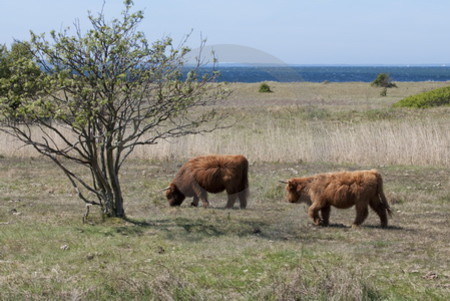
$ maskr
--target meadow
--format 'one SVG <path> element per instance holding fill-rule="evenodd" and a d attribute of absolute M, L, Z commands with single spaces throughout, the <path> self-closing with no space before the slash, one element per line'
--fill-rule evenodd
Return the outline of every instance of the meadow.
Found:
<path fill-rule="evenodd" d="M 393 109 L 392 104 L 406 96 L 448 85 L 448 82 L 397 83 L 398 88 L 388 89 L 387 96 L 380 96 L 380 90 L 365 83 L 303 83 L 268 83 L 274 93 L 258 93 L 258 84 L 230 84 L 231 97 L 216 109 L 229 114 L 232 127 L 209 134 L 186 137 L 137 150 L 124 168 L 122 175 L 127 220 L 113 219 L 103 220 L 96 208 L 91 208 L 86 224 L 82 219 L 86 209 L 60 171 L 51 162 L 6 136 L 0 137 L 0 300 L 333 300 L 448 300 L 450 291 L 450 107 L 421 110 Z M 323 172 L 377 168 L 384 177 L 384 189 L 394 213 L 387 229 L 380 229 L 378 217 L 372 211 L 360 229 L 350 228 L 355 214 L 354 209 L 342 210 L 332 209 L 329 227 L 315 227 L 307 215 L 306 206 L 286 203 L 284 188 L 277 180 Z M 212 209 L 190 208 L 187 201 L 179 208 L 170 208 L 160 190 L 166 186 L 184 161 L 191 156 L 212 153 L 242 153 L 250 160 L 250 198 L 247 210 L 225 210 L 226 194 L 210 195 Z"/>

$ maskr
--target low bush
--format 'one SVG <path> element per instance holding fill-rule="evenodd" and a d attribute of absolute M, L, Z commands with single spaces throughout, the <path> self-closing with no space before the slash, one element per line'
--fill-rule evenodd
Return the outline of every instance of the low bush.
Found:
<path fill-rule="evenodd" d="M 262 83 L 259 88 L 259 92 L 262 93 L 268 93 L 273 92 L 268 84 L 264 83 Z"/>
<path fill-rule="evenodd" d="M 379 74 L 378 74 L 376 79 L 371 83 L 371 86 L 377 87 L 392 88 L 394 87 L 397 88 L 397 85 L 391 81 L 390 75 L 386 73 L 381 73 Z"/>
<path fill-rule="evenodd" d="M 401 100 L 394 104 L 394 107 L 400 107 L 421 108 L 426 108 L 440 106 L 450 106 L 450 87 L 443 87 L 415 95 L 409 96 Z"/>

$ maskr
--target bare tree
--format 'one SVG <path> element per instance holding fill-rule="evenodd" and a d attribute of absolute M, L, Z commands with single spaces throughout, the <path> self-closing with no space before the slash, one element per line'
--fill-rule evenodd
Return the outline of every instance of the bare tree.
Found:
<path fill-rule="evenodd" d="M 218 83 L 211 83 L 216 74 L 199 75 L 199 65 L 192 68 L 187 74 L 182 72 L 185 56 L 190 50 L 184 46 L 174 47 L 169 37 L 149 44 L 143 33 L 136 30 L 143 17 L 142 11 L 131 13 L 132 1 L 126 0 L 121 18 L 107 22 L 103 12 L 96 15 L 88 14 L 92 27 L 89 31 L 83 33 L 78 23 L 75 23 L 75 32 L 71 35 L 68 29 L 59 33 L 51 32 L 51 43 L 44 36 L 31 33 L 31 41 L 26 43 L 34 55 L 32 59 L 21 61 L 11 67 L 13 71 L 10 82 L 14 82 L 22 69 L 39 66 L 45 71 L 38 75 L 21 78 L 24 86 L 33 86 L 32 93 L 15 93 L 11 84 L 7 92 L 0 96 L 0 111 L 3 116 L 2 129 L 51 159 L 66 175 L 82 200 L 88 204 L 100 206 L 107 216 L 125 217 L 124 204 L 119 174 L 124 162 L 138 145 L 153 145 L 163 139 L 215 130 L 220 126 L 220 118 L 210 105 L 223 98 L 227 93 Z M 89 171 L 90 177 L 85 177 L 82 172 L 74 172 L 73 161 Z M 13 109 L 7 105 L 13 99 L 18 106 Z M 3 87 L 8 87 L 7 83 L 3 82 Z"/>

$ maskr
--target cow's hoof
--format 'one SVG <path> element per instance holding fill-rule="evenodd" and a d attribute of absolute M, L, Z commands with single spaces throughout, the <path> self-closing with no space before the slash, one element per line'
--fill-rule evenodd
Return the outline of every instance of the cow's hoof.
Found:
<path fill-rule="evenodd" d="M 314 224 L 317 226 L 323 226 L 323 221 L 319 219 L 318 219 L 316 220 L 315 220 Z"/>

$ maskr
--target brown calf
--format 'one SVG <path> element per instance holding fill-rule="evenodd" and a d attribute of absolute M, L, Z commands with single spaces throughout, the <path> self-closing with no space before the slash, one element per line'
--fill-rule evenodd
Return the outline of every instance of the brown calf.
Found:
<path fill-rule="evenodd" d="M 319 174 L 311 177 L 295 178 L 285 181 L 288 197 L 288 201 L 292 203 L 299 203 L 306 202 L 309 206 L 308 213 L 316 225 L 328 226 L 331 206 L 342 209 L 350 208 L 355 205 L 356 211 L 356 217 L 352 226 L 358 226 L 362 224 L 368 215 L 368 205 L 379 215 L 381 223 L 381 227 L 387 227 L 388 223 L 387 214 L 391 215 L 391 211 L 388 203 L 383 191 L 383 183 L 381 175 L 375 170 L 363 170 L 365 171 L 342 172 Z M 322 214 L 319 218 L 319 210 Z"/>

